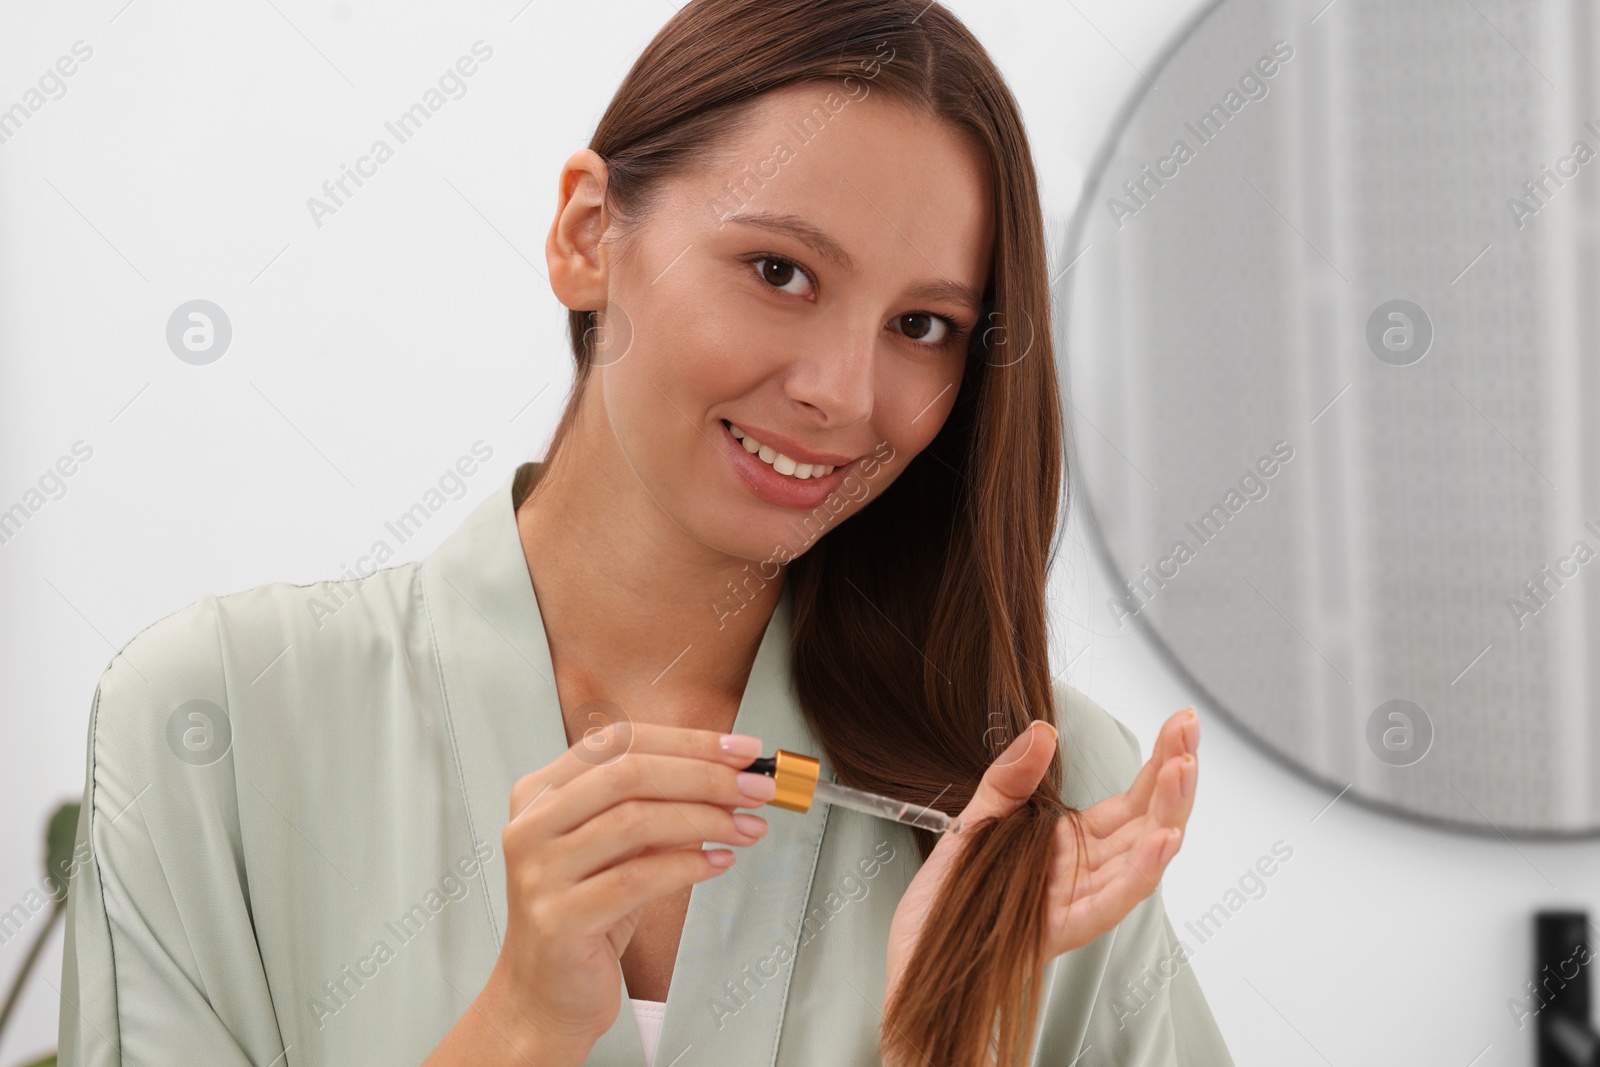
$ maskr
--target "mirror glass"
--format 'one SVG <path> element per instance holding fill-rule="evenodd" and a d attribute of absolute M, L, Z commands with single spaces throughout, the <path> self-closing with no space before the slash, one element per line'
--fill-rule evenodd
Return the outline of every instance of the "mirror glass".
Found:
<path fill-rule="evenodd" d="M 1146 631 L 1207 701 L 1273 754 L 1337 793 L 1396 814 L 1490 835 L 1561 836 L 1600 831 L 1600 357 L 1600 12 L 1590 3 L 1227 0 L 1209 7 L 1136 77 L 1137 88 L 1092 168 L 1071 231 L 1053 252 L 1073 489 L 1121 593 L 1109 605 L 1115 626 Z"/>

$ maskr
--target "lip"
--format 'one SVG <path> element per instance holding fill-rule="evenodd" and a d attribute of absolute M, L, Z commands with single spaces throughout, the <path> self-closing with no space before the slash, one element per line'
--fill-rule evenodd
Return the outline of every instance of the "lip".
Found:
<path fill-rule="evenodd" d="M 846 459 L 835 465 L 834 471 L 823 477 L 801 481 L 780 473 L 755 455 L 748 452 L 741 441 L 733 437 L 726 422 L 718 421 L 724 453 L 730 464 L 754 495 L 766 502 L 780 506 L 799 509 L 810 509 L 821 505 L 838 487 L 853 468 L 853 461 Z M 771 445 L 797 460 L 796 454 L 777 444 Z M 749 431 L 757 440 L 767 441 L 759 431 Z M 741 430 L 747 429 L 740 423 Z"/>

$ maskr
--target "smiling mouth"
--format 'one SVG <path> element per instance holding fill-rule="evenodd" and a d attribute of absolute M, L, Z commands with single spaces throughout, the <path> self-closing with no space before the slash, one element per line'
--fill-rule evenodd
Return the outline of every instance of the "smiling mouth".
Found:
<path fill-rule="evenodd" d="M 727 420 L 722 420 L 724 425 L 746 450 L 780 473 L 799 481 L 826 477 L 836 469 L 834 465 L 802 463 L 761 442 Z"/>

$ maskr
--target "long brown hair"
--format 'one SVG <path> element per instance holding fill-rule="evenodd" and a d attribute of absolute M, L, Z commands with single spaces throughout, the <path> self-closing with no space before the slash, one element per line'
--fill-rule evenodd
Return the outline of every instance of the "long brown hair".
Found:
<path fill-rule="evenodd" d="M 1035 718 L 1055 722 L 1044 593 L 1066 471 L 1053 347 L 1044 230 L 1031 152 L 1016 102 L 984 48 L 947 8 L 925 0 L 691 0 L 642 51 L 600 121 L 589 146 L 609 165 L 606 208 L 622 233 L 649 213 L 659 181 L 707 159 L 762 93 L 799 82 L 871 87 L 954 125 L 987 154 L 995 227 L 993 269 L 954 408 L 937 436 L 880 495 L 786 566 L 793 591 L 792 663 L 799 703 L 843 783 L 958 813 L 998 754 Z M 1034 795 L 1015 812 L 964 830 L 961 857 L 942 888 L 880 1030 L 880 1046 L 889 1063 L 981 1064 L 992 1046 L 999 1067 L 1027 1062 L 1038 1004 L 1048 873 L 1056 819 L 1076 812 L 1062 801 L 1062 762 L 1056 757 Z M 555 460 L 593 366 L 596 311 L 569 312 L 577 368 L 574 390 L 545 458 Z M 923 860 L 937 843 L 931 831 L 914 830 Z"/>

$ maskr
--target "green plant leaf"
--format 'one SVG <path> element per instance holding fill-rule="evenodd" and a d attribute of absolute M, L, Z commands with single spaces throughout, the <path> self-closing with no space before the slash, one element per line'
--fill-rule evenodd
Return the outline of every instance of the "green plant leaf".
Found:
<path fill-rule="evenodd" d="M 46 872 L 65 881 L 70 871 L 81 805 L 75 802 L 61 804 L 49 819 L 46 835 Z"/>

